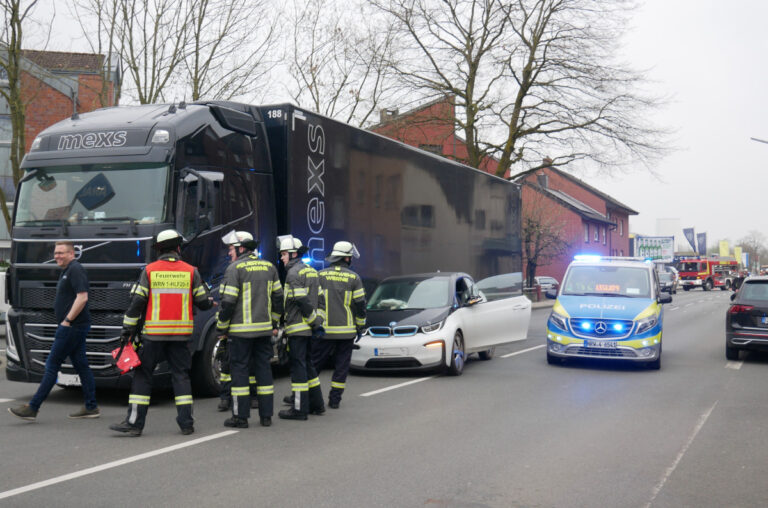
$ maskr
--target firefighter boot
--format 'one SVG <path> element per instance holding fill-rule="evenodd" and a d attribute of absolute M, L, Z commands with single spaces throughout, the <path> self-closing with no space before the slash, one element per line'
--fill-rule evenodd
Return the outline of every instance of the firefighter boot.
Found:
<path fill-rule="evenodd" d="M 283 397 L 283 403 L 287 405 L 292 406 L 295 404 L 295 397 L 293 392 L 291 395 Z"/>
<path fill-rule="evenodd" d="M 228 427 L 241 428 L 248 428 L 248 423 L 247 419 L 233 416 L 224 421 L 224 426 Z"/>
<path fill-rule="evenodd" d="M 125 420 L 121 422 L 116 424 L 112 424 L 108 427 L 114 431 L 123 433 L 127 434 L 132 437 L 139 437 L 142 433 L 142 429 L 141 429 L 130 424 Z"/>
<path fill-rule="evenodd" d="M 225 412 L 230 410 L 231 408 L 231 398 L 221 398 L 217 407 L 217 411 L 221 412 Z"/>
<path fill-rule="evenodd" d="M 307 414 L 297 410 L 293 408 L 288 409 L 279 411 L 278 415 L 280 419 L 296 420 L 306 421 L 308 418 Z"/>

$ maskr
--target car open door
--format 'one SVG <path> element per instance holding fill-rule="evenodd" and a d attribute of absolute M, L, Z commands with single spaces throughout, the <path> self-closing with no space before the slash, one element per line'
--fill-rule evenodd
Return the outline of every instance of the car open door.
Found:
<path fill-rule="evenodd" d="M 523 283 L 522 274 L 517 272 L 489 277 L 476 283 L 474 288 L 478 302 L 469 302 L 467 310 L 468 319 L 474 320 L 476 325 L 473 329 L 476 335 L 472 340 L 466 339 L 468 349 L 479 350 L 484 350 L 499 344 L 526 339 L 531 313 L 531 301 L 522 294 Z"/>

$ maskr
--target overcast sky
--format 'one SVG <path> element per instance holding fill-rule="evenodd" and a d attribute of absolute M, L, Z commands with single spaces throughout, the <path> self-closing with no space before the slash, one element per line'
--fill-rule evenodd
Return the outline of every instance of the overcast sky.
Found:
<path fill-rule="evenodd" d="M 637 211 L 639 215 L 630 218 L 630 231 L 640 234 L 656 235 L 656 220 L 660 218 L 680 218 L 680 227 L 694 227 L 697 233 L 706 232 L 710 245 L 721 239 L 740 240 L 752 229 L 768 234 L 768 145 L 752 141 L 751 137 L 768 140 L 767 88 L 768 62 L 768 3 L 764 0 L 734 0 L 730 2 L 707 0 L 647 0 L 634 19 L 634 29 L 626 38 L 626 59 L 637 67 L 650 69 L 648 76 L 655 81 L 659 94 L 672 96 L 673 101 L 667 109 L 658 115 L 659 123 L 675 129 L 677 151 L 654 168 L 662 180 L 656 180 L 640 168 L 630 174 L 590 179 L 590 183 Z"/>
<path fill-rule="evenodd" d="M 735 0 L 728 2 L 709 0 L 645 0 L 633 18 L 633 30 L 626 34 L 624 59 L 636 68 L 649 69 L 648 77 L 654 81 L 654 92 L 672 99 L 671 104 L 655 118 L 659 125 L 674 129 L 677 151 L 653 168 L 661 179 L 656 179 L 641 166 L 627 173 L 591 175 L 583 168 L 574 167 L 574 174 L 640 213 L 629 220 L 631 233 L 656 235 L 656 219 L 679 218 L 681 227 L 694 227 L 697 233 L 707 232 L 709 245 L 721 239 L 739 240 L 753 229 L 768 235 L 768 219 L 765 212 L 768 202 L 768 145 L 752 141 L 751 137 L 768 140 L 766 58 L 768 43 L 765 24 L 768 19 L 768 0 Z M 74 51 L 87 51 L 83 43 L 71 38 L 73 27 L 66 8 L 57 8 L 55 30 L 49 48 Z M 52 0 L 42 0 L 43 13 Z"/>

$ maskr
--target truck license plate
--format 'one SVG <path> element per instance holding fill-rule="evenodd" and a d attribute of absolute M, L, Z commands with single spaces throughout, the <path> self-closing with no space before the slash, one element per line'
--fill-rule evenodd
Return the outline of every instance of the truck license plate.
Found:
<path fill-rule="evenodd" d="M 586 340 L 585 343 L 586 347 L 591 348 L 608 348 L 613 349 L 617 348 L 617 341 L 590 340 Z"/>
<path fill-rule="evenodd" d="M 57 378 L 57 384 L 64 386 L 81 386 L 81 381 L 78 374 L 67 374 L 59 372 Z"/>

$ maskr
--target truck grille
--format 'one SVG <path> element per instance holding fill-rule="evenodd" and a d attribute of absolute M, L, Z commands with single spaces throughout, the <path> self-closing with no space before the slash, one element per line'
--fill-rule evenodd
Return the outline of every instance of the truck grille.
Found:
<path fill-rule="evenodd" d="M 90 310 L 118 310 L 123 311 L 127 309 L 130 303 L 130 298 L 129 289 L 95 289 L 91 288 L 88 293 L 88 304 Z M 55 300 L 56 292 L 56 287 L 31 288 L 27 287 L 19 287 L 20 295 L 20 307 L 34 309 L 48 309 L 52 307 Z"/>

